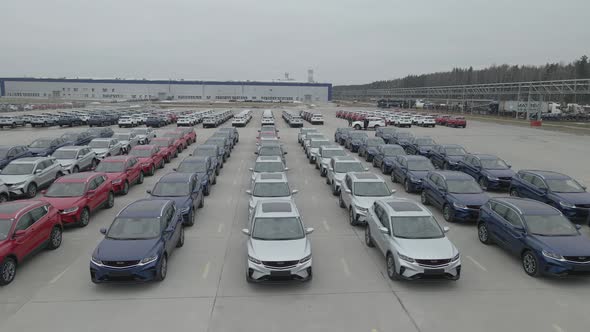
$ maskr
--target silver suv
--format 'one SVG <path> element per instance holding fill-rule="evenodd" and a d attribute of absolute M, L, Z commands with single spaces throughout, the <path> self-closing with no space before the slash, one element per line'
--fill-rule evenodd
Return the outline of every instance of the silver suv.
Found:
<path fill-rule="evenodd" d="M 307 159 L 308 157 L 310 163 L 314 165 L 316 158 L 318 158 L 319 152 L 319 148 L 322 146 L 331 144 L 331 141 L 326 138 L 313 138 L 310 140 L 310 144 L 307 150 Z"/>
<path fill-rule="evenodd" d="M 62 167 L 54 157 L 28 157 L 15 160 L 9 163 L 0 173 L 0 180 L 6 184 L 12 196 L 24 196 L 30 198 L 35 197 L 39 188 L 48 186 L 56 179 L 64 174 Z"/>
<path fill-rule="evenodd" d="M 2 203 L 8 201 L 10 197 L 10 194 L 7 186 L 1 181 L 0 182 L 0 203 Z"/>
<path fill-rule="evenodd" d="M 367 246 L 371 247 L 376 246 L 386 258 L 386 266 L 388 275 L 392 280 L 405 279 L 413 279 L 438 277 L 456 280 L 460 279 L 461 266 L 460 253 L 450 240 L 445 235 L 450 228 L 440 226 L 432 214 L 423 206 L 410 200 L 398 198 L 394 199 L 376 200 L 369 209 L 367 216 L 367 226 L 365 230 L 365 241 Z"/>
<path fill-rule="evenodd" d="M 98 158 L 103 159 L 106 157 L 119 155 L 123 153 L 123 146 L 117 139 L 113 138 L 96 138 L 91 141 L 88 146 L 95 152 Z"/>
<path fill-rule="evenodd" d="M 250 195 L 249 206 L 249 217 L 258 203 L 258 202 L 263 201 L 272 200 L 291 201 L 293 197 L 298 191 L 296 190 L 291 190 L 286 175 L 283 173 L 259 173 L 256 177 L 252 185 L 252 190 L 246 190 L 246 193 Z"/>
<path fill-rule="evenodd" d="M 392 198 L 395 191 L 389 188 L 383 178 L 371 172 L 351 172 L 346 174 L 340 191 L 339 202 L 339 206 L 348 210 L 350 224 L 354 226 L 360 223 L 364 223 L 366 218 L 367 212 L 371 205 L 378 199 Z"/>
<path fill-rule="evenodd" d="M 156 137 L 156 134 L 154 129 L 150 127 L 145 127 L 147 128 L 138 128 L 132 129 L 131 133 L 132 132 L 136 134 L 140 144 L 148 144 L 152 139 Z"/>
<path fill-rule="evenodd" d="M 123 147 L 125 153 L 127 153 L 134 147 L 140 144 L 140 141 L 138 135 L 133 132 L 126 132 L 122 133 L 116 133 L 112 136 L 119 141 Z"/>
<path fill-rule="evenodd" d="M 302 128 L 299 130 L 298 137 L 298 144 L 299 142 L 302 146 L 305 139 L 307 134 L 310 133 L 316 133 L 319 131 L 315 128 Z"/>
<path fill-rule="evenodd" d="M 364 167 L 362 163 L 356 158 L 352 156 L 337 156 L 331 158 L 328 169 L 326 175 L 326 183 L 330 185 L 332 190 L 332 194 L 335 196 L 339 195 L 340 191 L 340 188 L 345 176 L 349 172 L 359 172 L 368 171 L 368 168 Z"/>
<path fill-rule="evenodd" d="M 90 147 L 84 146 L 66 146 L 56 150 L 52 155 L 52 157 L 56 158 L 58 162 L 67 173 L 76 173 L 80 171 L 93 170 L 98 164 L 98 158 L 95 153 Z"/>
<path fill-rule="evenodd" d="M 327 137 L 320 133 L 307 133 L 303 142 L 303 148 L 306 154 L 307 156 L 308 154 L 308 150 L 310 147 L 312 138 L 313 139 L 326 139 L 327 141 Z"/>
<path fill-rule="evenodd" d="M 316 169 L 320 169 L 320 174 L 322 177 L 326 177 L 327 171 L 329 167 L 330 161 L 332 157 L 341 156 L 348 156 L 347 152 L 341 147 L 336 145 L 324 145 L 319 148 L 318 155 L 316 159 Z"/>
<path fill-rule="evenodd" d="M 252 183 L 260 173 L 282 173 L 288 171 L 288 167 L 287 169 L 279 156 L 261 156 L 256 159 L 254 167 L 249 169 L 252 173 L 251 179 Z"/>
<path fill-rule="evenodd" d="M 277 200 L 268 200 L 257 204 L 253 213 L 249 220 L 248 228 L 241 231 L 248 236 L 247 247 L 248 252 L 246 278 L 250 282 L 277 281 L 289 280 L 308 281 L 312 279 L 312 259 L 311 244 L 307 234 L 313 233 L 313 228 L 305 228 L 298 210 L 293 202 Z"/>

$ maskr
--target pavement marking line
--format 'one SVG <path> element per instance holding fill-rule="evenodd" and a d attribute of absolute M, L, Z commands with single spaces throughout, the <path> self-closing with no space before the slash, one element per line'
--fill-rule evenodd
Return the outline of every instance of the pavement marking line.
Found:
<path fill-rule="evenodd" d="M 322 220 L 323 225 L 326 231 L 330 231 L 330 228 L 326 220 L 324 220 L 326 219 Z"/>
<path fill-rule="evenodd" d="M 556 303 L 558 306 L 563 307 L 567 307 L 568 305 L 568 304 L 560 300 L 557 300 Z"/>
<path fill-rule="evenodd" d="M 341 258 L 340 260 L 342 264 L 344 272 L 346 276 L 350 276 L 351 274 L 350 270 L 346 261 L 344 258 Z"/>
<path fill-rule="evenodd" d="M 472 257 L 470 256 L 464 256 L 467 258 L 478 267 L 482 270 L 486 272 L 487 272 L 487 269 L 481 264 Z"/>
<path fill-rule="evenodd" d="M 237 180 L 234 180 L 233 183 L 233 185 L 236 185 L 237 184 Z"/>
<path fill-rule="evenodd" d="M 308 185 L 309 182 L 308 179 L 305 179 L 304 183 L 306 184 L 304 185 Z"/>
<path fill-rule="evenodd" d="M 68 270 L 71 265 L 66 268 L 60 273 L 52 279 L 51 280 L 49 283 L 52 284 L 56 283 Z"/>
<path fill-rule="evenodd" d="M 218 226 L 217 232 L 220 233 L 223 231 L 224 225 L 223 223 L 220 223 Z"/>
<path fill-rule="evenodd" d="M 371 332 L 378 332 L 378 330 L 376 329 L 371 329 Z"/>
<path fill-rule="evenodd" d="M 210 266 L 210 262 L 207 262 L 207 263 L 204 268 L 203 271 L 202 275 L 202 279 L 207 279 L 209 272 Z"/>
<path fill-rule="evenodd" d="M 557 324 L 553 324 L 552 326 L 555 331 L 558 332 L 566 332 L 566 330 L 562 328 L 558 325 Z"/>

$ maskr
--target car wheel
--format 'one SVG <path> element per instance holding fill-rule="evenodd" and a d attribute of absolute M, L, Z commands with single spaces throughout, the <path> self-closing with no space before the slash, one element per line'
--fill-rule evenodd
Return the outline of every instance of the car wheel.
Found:
<path fill-rule="evenodd" d="M 144 181 L 144 175 L 143 171 L 141 171 L 138 178 L 137 183 L 138 184 L 142 184 Z"/>
<path fill-rule="evenodd" d="M 204 196 L 209 196 L 210 194 L 210 186 L 208 185 L 204 188 L 203 192 Z"/>
<path fill-rule="evenodd" d="M 328 178 L 326 173 L 326 184 L 330 185 L 331 184 L 330 181 L 329 176 Z"/>
<path fill-rule="evenodd" d="M 362 127 L 358 124 L 357 123 L 354 127 L 355 130 L 360 130 L 361 128 Z"/>
<path fill-rule="evenodd" d="M 368 225 L 367 226 L 365 229 L 365 243 L 367 246 L 368 247 L 374 247 L 374 243 L 371 235 L 370 228 Z"/>
<path fill-rule="evenodd" d="M 129 182 L 127 181 L 125 181 L 123 187 L 122 192 L 121 190 L 122 195 L 127 195 L 129 191 Z"/>
<path fill-rule="evenodd" d="M 346 206 L 342 198 L 342 194 L 340 194 L 339 197 L 339 207 L 343 208 L 347 207 Z"/>
<path fill-rule="evenodd" d="M 454 220 L 453 213 L 452 209 L 449 204 L 445 204 L 443 208 L 443 215 L 444 219 L 448 222 L 453 222 Z"/>
<path fill-rule="evenodd" d="M 486 178 L 482 177 L 478 180 L 478 183 L 482 189 L 482 190 L 486 191 L 487 189 L 488 182 Z"/>
<path fill-rule="evenodd" d="M 511 188 L 510 191 L 510 196 L 514 197 L 518 197 L 520 196 L 517 189 L 515 188 Z"/>
<path fill-rule="evenodd" d="M 395 174 L 396 173 L 392 171 L 391 174 L 391 179 L 393 183 L 398 183 L 398 180 Z"/>
<path fill-rule="evenodd" d="M 335 184 L 333 182 L 331 186 L 332 188 L 332 194 L 335 196 L 337 196 L 339 193 Z"/>
<path fill-rule="evenodd" d="M 98 163 L 99 162 L 95 159 L 93 159 L 91 163 L 91 170 L 93 170 L 97 167 Z"/>
<path fill-rule="evenodd" d="M 485 223 L 482 222 L 478 224 L 478 237 L 481 243 L 488 245 L 493 243 L 493 241 L 491 240 L 487 226 Z"/>
<path fill-rule="evenodd" d="M 349 211 L 349 222 L 351 226 L 356 226 L 357 224 L 357 219 L 352 208 L 350 208 Z"/>
<path fill-rule="evenodd" d="M 157 268 L 156 275 L 155 279 L 158 281 L 162 281 L 166 278 L 167 272 L 167 256 L 164 254 L 160 261 Z"/>
<path fill-rule="evenodd" d="M 13 281 L 16 274 L 16 270 L 17 266 L 16 262 L 13 258 L 7 257 L 2 263 L 0 266 L 0 285 L 6 285 L 12 282 Z"/>
<path fill-rule="evenodd" d="M 395 261 L 392 254 L 388 253 L 386 257 L 386 268 L 388 276 L 391 280 L 399 280 L 400 278 L 395 265 Z"/>
<path fill-rule="evenodd" d="M 216 168 L 215 173 L 216 176 L 220 174 L 220 169 L 218 168 Z"/>
<path fill-rule="evenodd" d="M 74 166 L 73 170 L 72 168 L 72 173 L 78 173 L 79 171 L 79 167 L 78 166 Z"/>
<path fill-rule="evenodd" d="M 54 250 L 60 247 L 61 243 L 62 243 L 63 233 L 62 229 L 58 226 L 54 226 L 51 231 L 47 247 L 48 250 Z"/>
<path fill-rule="evenodd" d="M 404 182 L 404 188 L 407 193 L 411 193 L 412 192 L 409 180 L 406 179 Z"/>
<path fill-rule="evenodd" d="M 3 203 L 8 201 L 8 196 L 5 194 L 0 194 L 0 203 Z"/>
<path fill-rule="evenodd" d="M 90 217 L 90 215 L 89 211 L 87 207 L 84 207 L 81 213 L 79 218 L 78 225 L 81 227 L 85 227 L 88 225 Z"/>
<path fill-rule="evenodd" d="M 540 271 L 539 267 L 538 260 L 534 254 L 529 250 L 528 250 L 523 253 L 522 258 L 522 263 L 524 271 L 530 276 L 535 277 L 539 276 L 540 275 Z"/>
<path fill-rule="evenodd" d="M 152 164 L 149 171 L 149 175 L 152 176 L 155 174 L 155 165 Z"/>
<path fill-rule="evenodd" d="M 195 222 L 195 212 L 192 208 L 188 216 L 187 217 L 186 223 L 184 223 L 184 225 L 189 226 L 193 226 Z"/>
<path fill-rule="evenodd" d="M 26 196 L 29 198 L 33 198 L 36 196 L 37 192 L 37 185 L 34 183 L 30 183 L 27 187 Z"/>
<path fill-rule="evenodd" d="M 113 192 L 111 191 L 108 196 L 107 201 L 106 208 L 109 209 L 113 207 L 114 205 L 115 200 L 115 196 Z"/>
<path fill-rule="evenodd" d="M 198 208 L 203 208 L 204 206 L 204 197 L 202 196 L 200 201 L 198 205 Z"/>
<path fill-rule="evenodd" d="M 214 185 L 216 185 L 217 181 L 217 175 L 216 175 L 213 180 L 212 183 Z"/>
<path fill-rule="evenodd" d="M 423 190 L 421 193 L 421 203 L 424 205 L 430 205 L 429 199 L 428 198 L 426 194 L 426 191 Z"/>

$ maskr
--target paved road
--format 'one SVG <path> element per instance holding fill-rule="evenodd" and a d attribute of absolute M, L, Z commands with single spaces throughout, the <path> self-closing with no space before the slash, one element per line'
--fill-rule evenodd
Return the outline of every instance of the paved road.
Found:
<path fill-rule="evenodd" d="M 586 306 L 590 292 L 590 278 L 532 279 L 523 272 L 518 259 L 495 247 L 480 245 L 473 224 L 446 224 L 438 211 L 433 211 L 440 223 L 451 227 L 450 238 L 462 252 L 462 279 L 456 282 L 392 282 L 386 276 L 384 258 L 374 249 L 367 248 L 363 242 L 363 229 L 348 226 L 347 216 L 313 165 L 309 164 L 296 141 L 297 129 L 287 128 L 275 110 L 281 138 L 288 150 L 289 179 L 293 188 L 300 190 L 296 202 L 307 226 L 313 227 L 314 280 L 306 284 L 274 285 L 250 285 L 245 280 L 245 239 L 239 230 L 246 225 L 249 176 L 248 169 L 254 161 L 255 138 L 260 120 L 259 112 L 246 128 L 240 128 L 240 140 L 200 213 L 195 226 L 186 230 L 186 244 L 171 257 L 167 279 L 163 282 L 141 285 L 95 285 L 90 282 L 88 264 L 91 252 L 102 237 L 97 230 L 110 224 L 114 215 L 127 204 L 146 195 L 145 191 L 189 153 L 192 147 L 141 186 L 133 187 L 128 195 L 117 197 L 115 208 L 96 212 L 87 228 L 66 230 L 62 247 L 56 251 L 41 253 L 22 265 L 14 283 L 0 289 L 0 331 L 46 331 L 67 332 L 116 330 L 237 331 L 470 331 L 585 331 L 590 324 Z M 552 169 L 570 174 L 589 185 L 588 167 L 590 156 L 587 137 L 472 121 L 467 129 L 435 128 L 411 128 L 416 135 L 430 135 L 440 142 L 462 144 L 470 151 L 498 154 L 512 164 L 515 169 L 528 168 Z M 2 144 L 27 142 L 37 137 L 59 135 L 68 129 L 17 129 L 0 131 Z M 326 125 L 317 127 L 331 138 L 336 127 L 345 126 L 345 121 L 333 118 L 334 108 L 325 108 Z M 398 190 L 398 196 L 420 200 L 417 195 L 403 193 L 403 188 L 387 179 L 390 186 Z M 202 142 L 215 130 L 197 128 L 198 142 Z"/>

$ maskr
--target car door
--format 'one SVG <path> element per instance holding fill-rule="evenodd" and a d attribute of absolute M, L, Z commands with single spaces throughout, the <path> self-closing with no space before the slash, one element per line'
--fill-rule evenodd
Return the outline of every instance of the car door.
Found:
<path fill-rule="evenodd" d="M 463 161 L 459 161 L 460 169 L 463 172 L 475 178 L 477 178 L 476 169 L 474 168 L 473 161 L 475 158 L 472 156 L 467 156 Z"/>
<path fill-rule="evenodd" d="M 108 198 L 110 192 L 106 181 L 107 180 L 105 176 L 102 175 L 95 178 L 96 194 L 97 195 L 96 204 L 97 207 L 106 202 Z"/>
<path fill-rule="evenodd" d="M 392 166 L 392 172 L 398 180 L 403 178 L 402 169 L 402 165 L 401 163 L 403 159 L 399 156 L 396 156 L 393 161 Z"/>
<path fill-rule="evenodd" d="M 79 164 L 79 168 L 82 169 L 88 169 L 91 167 L 93 158 L 93 154 L 91 149 L 89 148 L 85 148 L 80 150 L 78 156 L 80 157 Z"/>
<path fill-rule="evenodd" d="M 483 220 L 485 221 L 488 227 L 489 232 L 500 245 L 506 247 L 507 245 L 506 232 L 502 228 L 506 227 L 506 221 L 504 217 L 508 208 L 506 205 L 499 203 L 494 202 L 490 202 L 489 205 L 491 211 L 487 217 L 485 214 L 481 215 Z"/>
<path fill-rule="evenodd" d="M 35 176 L 38 187 L 42 187 L 50 181 L 48 165 L 47 161 L 42 161 L 37 164 L 37 165 L 35 169 Z"/>
<path fill-rule="evenodd" d="M 443 163 L 441 152 L 441 147 L 439 146 L 434 146 L 430 154 L 430 158 L 434 166 L 441 168 Z"/>
<path fill-rule="evenodd" d="M 547 192 L 548 188 L 546 183 L 545 182 L 540 176 L 534 175 L 531 184 L 532 184 L 531 189 L 531 196 L 530 198 L 543 202 L 548 202 L 547 196 Z"/>
<path fill-rule="evenodd" d="M 138 180 L 141 170 L 141 169 L 136 158 L 131 158 L 127 163 L 127 168 L 126 172 L 130 182 L 135 182 Z"/>
<path fill-rule="evenodd" d="M 521 220 L 519 214 L 515 210 L 510 207 L 506 206 L 506 210 L 503 214 L 501 219 L 502 226 L 498 228 L 498 235 L 503 239 L 504 245 L 507 249 L 514 253 L 520 253 L 522 246 L 522 241 L 524 234 L 524 226 Z"/>
<path fill-rule="evenodd" d="M 518 191 L 520 196 L 526 198 L 536 199 L 534 194 L 535 188 L 533 184 L 532 183 L 534 178 L 533 174 L 523 172 L 519 177 L 518 184 Z"/>
<path fill-rule="evenodd" d="M 373 237 L 377 246 L 381 251 L 384 255 L 387 252 L 388 234 L 385 234 L 379 230 L 382 227 L 390 228 L 390 225 L 386 222 L 387 218 L 387 214 L 383 208 L 379 203 L 375 203 L 374 207 L 375 205 L 376 226 L 374 230 L 371 234 Z"/>
<path fill-rule="evenodd" d="M 37 238 L 36 230 L 33 226 L 34 220 L 31 214 L 31 210 L 21 216 L 17 221 L 15 227 L 14 232 L 23 231 L 25 232 L 17 236 L 15 233 L 14 239 L 16 245 L 14 250 L 18 258 L 22 258 L 26 256 L 33 251 L 36 247 L 36 242 Z"/>
<path fill-rule="evenodd" d="M 353 185 L 351 177 L 348 175 L 346 175 L 342 185 L 344 187 L 340 190 L 342 197 L 342 199 L 347 207 L 350 207 L 352 202 L 352 190 Z"/>
<path fill-rule="evenodd" d="M 175 208 L 173 205 L 169 205 L 166 210 L 164 218 L 165 222 L 164 230 L 167 230 L 164 234 L 165 246 L 168 253 L 172 252 L 176 244 L 178 237 L 178 224 L 173 218 L 175 214 Z"/>
<path fill-rule="evenodd" d="M 191 178 L 191 182 L 190 189 L 191 187 L 192 205 L 193 209 L 197 210 L 196 209 L 201 198 L 202 193 L 201 186 L 201 182 L 199 181 L 197 176 L 195 176 Z"/>

